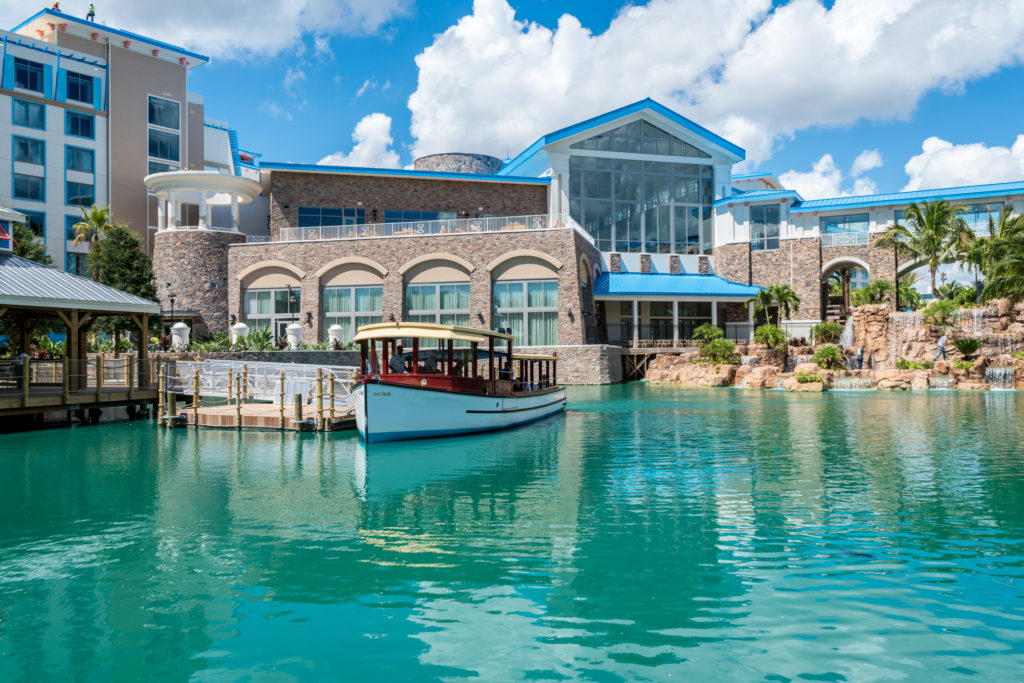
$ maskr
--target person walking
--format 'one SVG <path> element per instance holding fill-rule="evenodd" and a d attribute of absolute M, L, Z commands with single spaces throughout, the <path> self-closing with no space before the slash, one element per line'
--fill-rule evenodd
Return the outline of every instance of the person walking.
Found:
<path fill-rule="evenodd" d="M 937 342 L 938 352 L 932 361 L 938 361 L 941 355 L 943 360 L 947 360 L 947 356 L 945 348 L 946 343 L 948 338 L 945 330 L 942 335 Z"/>
<path fill-rule="evenodd" d="M 86 17 L 87 21 L 95 22 L 95 9 L 94 4 L 90 3 Z"/>
<path fill-rule="evenodd" d="M 857 369 L 863 369 L 864 359 L 864 347 L 862 346 L 858 348 L 856 359 L 857 361 Z"/>

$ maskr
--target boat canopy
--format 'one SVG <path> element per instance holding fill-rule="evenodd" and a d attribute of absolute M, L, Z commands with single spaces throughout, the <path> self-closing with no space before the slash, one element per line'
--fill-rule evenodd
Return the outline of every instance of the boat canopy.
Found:
<path fill-rule="evenodd" d="M 380 339 L 407 338 L 423 338 L 459 341 L 482 344 L 490 338 L 506 340 L 513 340 L 511 335 L 492 331 L 466 327 L 446 325 L 431 323 L 385 322 L 361 326 L 352 341 L 356 342 Z"/>
<path fill-rule="evenodd" d="M 555 356 L 546 354 L 520 353 L 514 353 L 512 357 L 515 360 L 525 360 L 548 361 L 554 361 L 558 359 Z"/>

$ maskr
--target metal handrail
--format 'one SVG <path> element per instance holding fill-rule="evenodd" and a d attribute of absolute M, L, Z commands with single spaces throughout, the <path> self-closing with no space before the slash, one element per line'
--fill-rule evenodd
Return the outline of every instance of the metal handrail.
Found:
<path fill-rule="evenodd" d="M 841 232 L 839 233 L 823 233 L 821 236 L 821 247 L 842 246 L 867 245 L 870 241 L 868 232 Z"/>
<path fill-rule="evenodd" d="M 445 219 L 426 221 L 412 221 L 393 223 L 375 223 L 346 225 L 280 228 L 279 241 L 301 241 L 334 240 L 434 235 L 465 234 L 562 229 L 582 229 L 570 216 L 541 214 L 540 215 L 453 219 Z"/>
<path fill-rule="evenodd" d="M 246 399 L 279 403 L 281 391 L 281 375 L 284 374 L 284 404 L 292 404 L 294 394 L 302 394 L 308 402 L 315 396 L 318 371 L 324 380 L 333 375 L 335 379 L 335 402 L 343 404 L 352 403 L 351 389 L 358 375 L 358 367 L 346 366 L 208 360 L 204 361 L 165 361 L 166 385 L 168 391 L 189 394 L 193 392 L 195 372 L 199 372 L 200 396 L 221 398 L 235 395 L 237 378 L 244 378 Z"/>

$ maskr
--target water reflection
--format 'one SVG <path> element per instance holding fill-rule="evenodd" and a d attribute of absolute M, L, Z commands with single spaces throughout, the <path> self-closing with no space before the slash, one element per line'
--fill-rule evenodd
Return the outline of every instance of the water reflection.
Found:
<path fill-rule="evenodd" d="M 1021 400 L 1016 393 L 798 396 L 775 392 L 697 391 L 630 385 L 575 390 L 566 416 L 518 430 L 469 438 L 364 446 L 355 437 L 166 430 L 139 423 L 5 436 L 0 463 L 0 679 L 98 676 L 115 667 L 126 677 L 233 678 L 274 674 L 283 677 L 585 677 L 597 670 L 629 678 L 681 676 L 879 678 L 968 670 L 992 676 L 1021 661 L 1024 599 L 1014 587 L 1024 562 Z"/>

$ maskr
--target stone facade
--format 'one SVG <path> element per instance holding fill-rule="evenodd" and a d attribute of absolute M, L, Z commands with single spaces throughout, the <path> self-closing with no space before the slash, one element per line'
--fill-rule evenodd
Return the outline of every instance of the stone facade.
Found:
<path fill-rule="evenodd" d="M 241 273 L 251 266 L 266 262 L 284 263 L 300 274 L 301 304 L 297 316 L 303 325 L 303 342 L 317 342 L 325 337 L 320 313 L 322 286 L 318 271 L 339 259 L 353 257 L 370 260 L 383 272 L 383 320 L 402 320 L 404 316 L 404 290 L 406 281 L 402 271 L 412 260 L 425 255 L 439 254 L 437 261 L 445 261 L 460 269 L 459 261 L 469 262 L 471 269 L 469 273 L 471 326 L 490 329 L 492 325 L 492 275 L 487 266 L 495 259 L 507 254 L 539 252 L 556 260 L 562 265 L 557 269 L 559 321 L 558 342 L 573 345 L 596 341 L 596 320 L 592 299 L 581 294 L 579 266 L 584 255 L 591 264 L 600 263 L 600 254 L 586 238 L 570 228 L 538 231 L 512 231 L 492 233 L 414 236 L 356 240 L 339 240 L 275 243 L 238 244 L 228 252 L 229 282 L 225 313 L 243 319 Z M 311 314 L 311 322 L 306 321 L 307 312 Z"/>
<path fill-rule="evenodd" d="M 487 214 L 505 216 L 546 214 L 548 210 L 548 186 L 544 184 L 489 181 L 473 182 L 464 180 L 426 179 L 347 174 L 326 174 L 275 171 L 272 175 L 269 195 L 271 240 L 277 240 L 280 228 L 298 226 L 297 215 L 299 206 L 364 209 L 367 223 L 382 223 L 386 210 L 431 211 L 455 212 L 460 218 Z"/>
<path fill-rule="evenodd" d="M 531 347 L 522 350 L 533 353 L 558 354 L 558 380 L 560 384 L 595 385 L 617 383 L 623 380 L 622 350 L 618 346 L 598 345 L 561 345 L 557 346 Z"/>
<path fill-rule="evenodd" d="M 719 246 L 714 249 L 714 259 L 715 273 L 727 280 L 744 284 L 751 284 L 750 243 L 733 243 Z"/>
<path fill-rule="evenodd" d="M 503 163 L 500 159 L 488 155 L 465 153 L 446 153 L 424 156 L 415 160 L 413 164 L 414 169 L 418 171 L 430 171 L 492 175 L 501 170 Z"/>
<path fill-rule="evenodd" d="M 228 329 L 228 313 L 226 303 L 228 292 L 228 249 L 230 245 L 244 242 L 245 238 L 242 234 L 211 230 L 158 231 L 154 236 L 153 266 L 158 298 L 163 310 L 170 312 L 169 294 L 173 292 L 176 297 L 174 307 L 175 316 L 190 317 L 193 322 L 193 334 L 202 334 L 210 331 L 223 332 Z"/>

